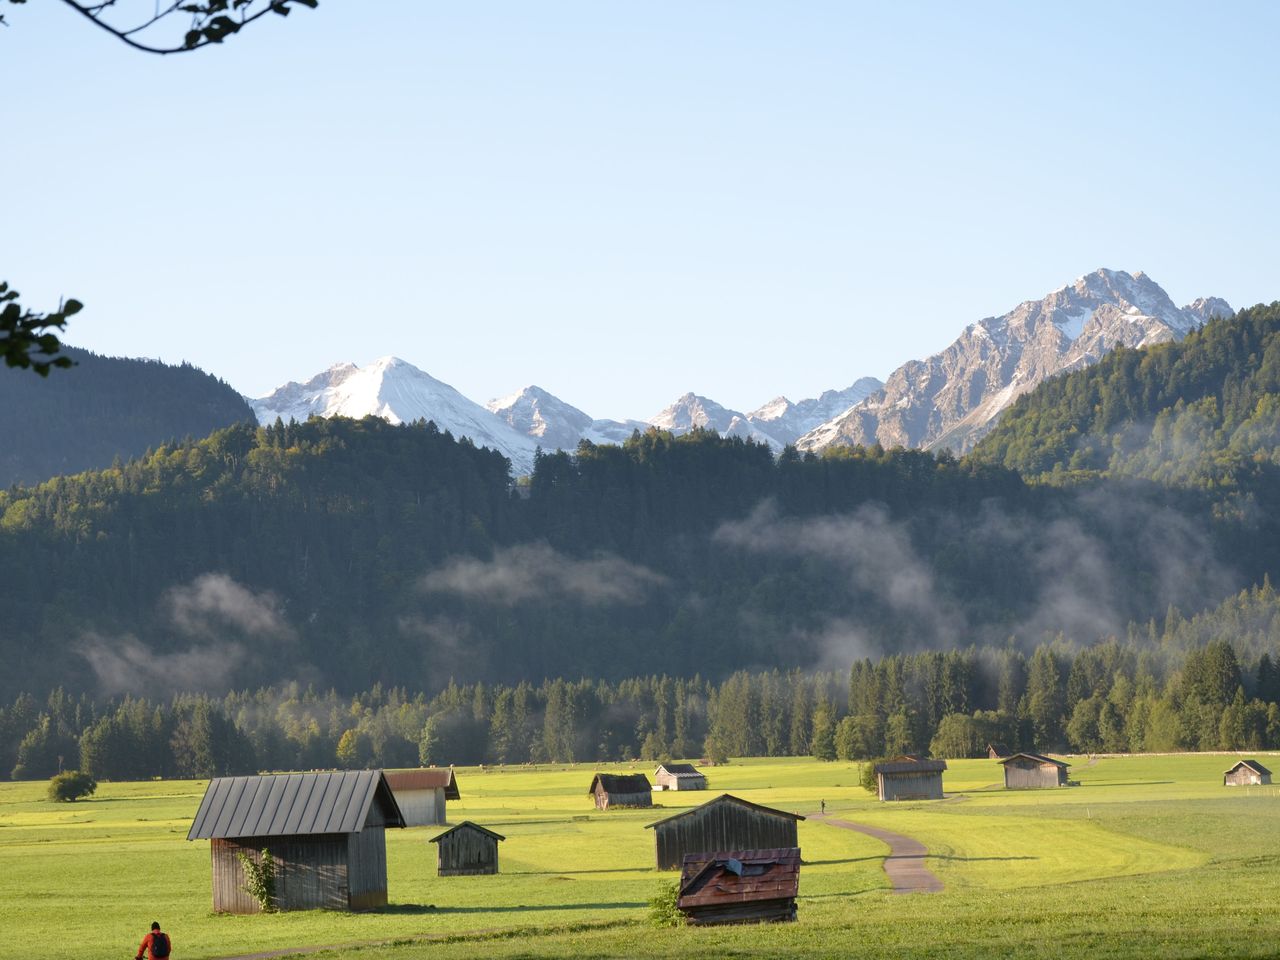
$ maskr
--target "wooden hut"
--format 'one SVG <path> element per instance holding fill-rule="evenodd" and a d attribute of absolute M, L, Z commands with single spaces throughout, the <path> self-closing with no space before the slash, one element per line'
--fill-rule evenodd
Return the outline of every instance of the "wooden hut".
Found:
<path fill-rule="evenodd" d="M 1005 789 L 1031 789 L 1066 786 L 1068 782 L 1067 769 L 1070 765 L 1064 761 L 1033 753 L 1019 752 L 999 761 L 1004 767 Z"/>
<path fill-rule="evenodd" d="M 602 811 L 614 806 L 625 807 L 652 807 L 652 788 L 646 776 L 642 774 L 621 775 L 597 773 L 593 779 L 588 794 L 594 798 L 595 806 Z"/>
<path fill-rule="evenodd" d="M 469 821 L 464 821 L 429 841 L 438 845 L 438 877 L 498 874 L 498 842 L 505 841 L 505 837 Z"/>
<path fill-rule="evenodd" d="M 1248 785 L 1267 785 L 1271 783 L 1271 772 L 1254 759 L 1239 761 L 1224 773 L 1223 782 L 1225 786 Z"/>
<path fill-rule="evenodd" d="M 874 770 L 876 774 L 879 800 L 885 801 L 943 799 L 942 773 L 947 769 L 946 760 L 900 759 L 876 764 Z"/>
<path fill-rule="evenodd" d="M 668 763 L 659 766 L 655 772 L 655 788 L 659 790 L 707 790 L 707 781 L 705 775 L 692 764 L 684 763 Z"/>
<path fill-rule="evenodd" d="M 720 852 L 688 855 L 683 861 L 677 906 L 693 925 L 795 920 L 800 866 L 800 849 L 785 848 Z"/>
<path fill-rule="evenodd" d="M 990 742 L 987 746 L 988 759 L 1001 759 L 1010 756 L 1011 752 L 1004 743 L 996 742 Z"/>
<path fill-rule="evenodd" d="M 389 772 L 385 775 L 404 817 L 406 826 L 441 825 L 447 822 L 446 800 L 460 800 L 456 776 L 451 768 L 427 768 Z"/>
<path fill-rule="evenodd" d="M 403 817 L 381 771 L 352 771 L 218 778 L 210 782 L 188 834 L 188 840 L 210 839 L 214 911 L 252 914 L 262 908 L 245 890 L 245 876 L 238 854 L 243 853 L 259 864 L 266 849 L 274 861 L 276 906 L 283 910 L 323 908 L 341 910 L 375 909 L 388 903 L 385 827 L 404 827 Z"/>
<path fill-rule="evenodd" d="M 709 851 L 790 848 L 798 846 L 797 822 L 806 819 L 801 815 L 758 805 L 724 793 L 709 802 L 650 824 L 646 828 L 655 829 L 656 863 L 659 870 L 680 869 L 689 854 L 705 854 Z"/>

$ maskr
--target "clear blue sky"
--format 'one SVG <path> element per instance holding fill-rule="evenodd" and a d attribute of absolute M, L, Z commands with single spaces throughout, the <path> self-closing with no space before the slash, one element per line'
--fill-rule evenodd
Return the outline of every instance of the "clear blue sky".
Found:
<path fill-rule="evenodd" d="M 67 339 L 100 352 L 192 361 L 253 396 L 347 358 L 359 364 L 393 352 L 481 401 L 535 382 L 598 417 L 647 417 L 689 389 L 743 410 L 783 393 L 796 400 L 945 347 L 966 324 L 1047 292 L 1098 266 L 1146 271 L 1181 304 L 1201 295 L 1223 295 L 1236 306 L 1280 298 L 1277 264 L 1280 7 L 1273 4 L 713 2 L 462 3 L 336 0 L 261 23 L 222 47 L 166 59 L 133 52 L 50 0 L 3 8 L 11 26 L 0 29 L 3 200 L 0 204 L 0 271 L 34 308 L 51 309 L 63 294 L 86 302 Z"/>

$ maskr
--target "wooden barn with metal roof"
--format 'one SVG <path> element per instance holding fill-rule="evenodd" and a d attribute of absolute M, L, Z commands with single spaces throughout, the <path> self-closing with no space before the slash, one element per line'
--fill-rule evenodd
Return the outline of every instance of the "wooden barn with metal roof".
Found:
<path fill-rule="evenodd" d="M 707 780 L 705 775 L 692 764 L 686 763 L 667 763 L 659 766 L 655 772 L 654 780 L 656 789 L 660 790 L 673 791 L 703 790 L 707 789 Z"/>
<path fill-rule="evenodd" d="M 438 877 L 498 874 L 498 842 L 505 841 L 505 837 L 470 821 L 464 821 L 432 839 L 431 843 L 437 844 Z"/>
<path fill-rule="evenodd" d="M 404 820 L 382 772 L 370 770 L 216 778 L 210 782 L 186 839 L 211 841 L 213 908 L 216 912 L 259 913 L 260 904 L 244 890 L 245 876 L 238 856 L 242 853 L 258 864 L 269 850 L 275 870 L 275 906 L 282 910 L 316 909 L 357 910 L 384 907 L 388 901 L 385 827 L 404 827 Z"/>
<path fill-rule="evenodd" d="M 795 920 L 801 853 L 799 848 L 790 848 L 732 851 L 687 856 L 683 863 L 677 906 L 692 925 L 701 925 Z"/>
<path fill-rule="evenodd" d="M 1068 786 L 1067 769 L 1071 764 L 1043 755 L 1026 752 L 1020 752 L 999 760 L 1004 769 L 1005 789 L 1032 789 Z"/>
<path fill-rule="evenodd" d="M 460 795 L 453 767 L 445 768 L 427 768 L 386 772 L 385 777 L 394 794 L 405 820 L 405 826 L 438 825 L 447 823 L 447 800 L 460 800 Z"/>
<path fill-rule="evenodd" d="M 656 865 L 659 870 L 680 869 L 687 856 L 715 851 L 790 848 L 798 846 L 797 823 L 806 818 L 801 815 L 762 806 L 725 793 L 706 803 L 650 824 L 646 828 L 655 830 Z"/>
<path fill-rule="evenodd" d="M 1271 783 L 1271 771 L 1255 760 L 1240 760 L 1224 773 L 1223 782 L 1225 786 L 1248 785 L 1266 785 Z"/>
<path fill-rule="evenodd" d="M 876 764 L 874 770 L 877 780 L 878 798 L 882 801 L 943 799 L 942 773 L 948 768 L 945 760 L 924 760 L 904 756 L 895 760 Z"/>
<path fill-rule="evenodd" d="M 597 773 L 594 777 L 587 795 L 594 797 L 595 806 L 602 811 L 613 807 L 652 807 L 652 787 L 647 777 L 643 774 L 619 775 L 615 774 Z"/>

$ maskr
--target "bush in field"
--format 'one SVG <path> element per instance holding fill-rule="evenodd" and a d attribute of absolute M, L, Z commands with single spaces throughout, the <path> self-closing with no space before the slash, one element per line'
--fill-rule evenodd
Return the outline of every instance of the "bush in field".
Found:
<path fill-rule="evenodd" d="M 72 802 L 82 797 L 91 795 L 96 791 L 97 783 L 95 779 L 87 773 L 83 773 L 79 771 L 66 771 L 51 778 L 47 794 L 49 800 L 57 802 Z"/>
<path fill-rule="evenodd" d="M 676 927 L 685 925 L 685 917 L 678 908 L 679 886 L 678 881 L 671 880 L 661 882 L 657 893 L 649 899 L 649 911 L 648 918 L 651 925 L 661 927 Z"/>
<path fill-rule="evenodd" d="M 869 792 L 873 794 L 878 794 L 878 782 L 875 768 L 878 763 L 885 762 L 883 758 L 870 760 L 860 764 L 860 782 L 862 787 Z"/>

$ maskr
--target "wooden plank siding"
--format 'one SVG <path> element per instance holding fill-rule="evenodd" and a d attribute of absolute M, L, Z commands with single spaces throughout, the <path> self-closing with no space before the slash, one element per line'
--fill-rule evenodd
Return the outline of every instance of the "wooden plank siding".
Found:
<path fill-rule="evenodd" d="M 655 831 L 656 864 L 659 870 L 680 869 L 687 856 L 715 851 L 793 848 L 798 846 L 797 820 L 803 817 L 748 804 L 725 795 L 684 814 L 650 825 Z"/>
<path fill-rule="evenodd" d="M 446 795 L 443 786 L 429 789 L 396 790 L 395 795 L 407 826 L 432 825 L 440 825 L 446 823 Z"/>
<path fill-rule="evenodd" d="M 1016 757 L 1004 763 L 1006 789 L 1029 789 L 1052 788 L 1067 785 L 1067 768 L 1051 763 L 1040 763 Z"/>
<path fill-rule="evenodd" d="M 478 830 L 460 829 L 437 841 L 437 855 L 438 873 L 439 877 L 478 875 L 492 875 L 498 873 L 498 838 Z"/>
<path fill-rule="evenodd" d="M 262 907 L 244 890 L 245 876 L 237 854 L 244 851 L 255 863 L 260 863 L 264 847 L 271 852 L 275 865 L 277 907 L 282 910 L 326 909 L 349 910 L 347 834 L 332 834 L 296 838 L 274 837 L 259 838 L 215 839 L 211 841 L 213 884 L 213 908 L 215 912 L 242 913 L 258 913 Z"/>
<path fill-rule="evenodd" d="M 943 799 L 943 785 L 941 772 L 933 771 L 912 772 L 877 774 L 879 800 L 890 801 Z"/>
<path fill-rule="evenodd" d="M 388 903 L 385 829 L 367 827 L 361 831 L 347 835 L 348 861 L 349 907 L 353 910 L 369 910 L 384 907 Z"/>

